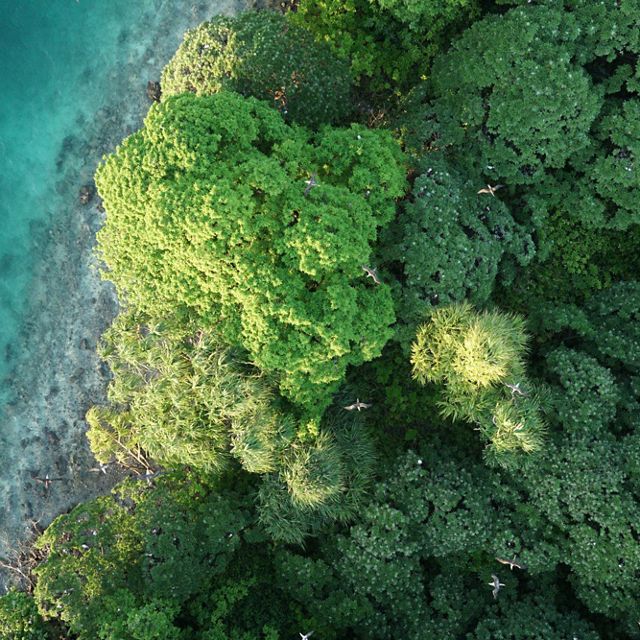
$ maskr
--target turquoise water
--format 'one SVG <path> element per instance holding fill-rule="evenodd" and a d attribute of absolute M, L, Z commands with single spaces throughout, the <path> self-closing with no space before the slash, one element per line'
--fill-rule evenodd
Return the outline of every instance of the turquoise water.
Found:
<path fill-rule="evenodd" d="M 66 138 L 79 130 L 108 98 L 107 91 L 111 74 L 130 57 L 134 57 L 142 44 L 127 41 L 131 25 L 155 12 L 160 3 L 148 0 L 0 0 L 0 374 L 7 374 L 17 353 L 13 346 L 24 319 L 24 301 L 28 299 L 34 264 L 38 260 L 39 234 L 51 224 L 59 206 L 56 189 L 59 172 L 56 162 Z"/>
<path fill-rule="evenodd" d="M 0 0 L 0 558 L 17 558 L 22 543 L 32 532 L 31 521 L 43 526 L 76 503 L 108 490 L 119 478 L 90 472 L 95 463 L 87 446 L 85 414 L 88 407 L 103 400 L 109 373 L 95 355 L 96 343 L 118 308 L 111 286 L 100 281 L 94 253 L 95 233 L 104 218 L 97 197 L 87 204 L 80 203 L 79 189 L 90 184 L 99 159 L 139 126 L 150 104 L 146 94 L 146 81 L 159 79 L 161 69 L 176 49 L 185 30 L 218 13 L 234 13 L 250 4 L 250 0 Z M 57 480 L 47 489 L 38 480 L 46 475 Z M 5 586 L 7 575 L 0 572 L 0 587 Z"/>

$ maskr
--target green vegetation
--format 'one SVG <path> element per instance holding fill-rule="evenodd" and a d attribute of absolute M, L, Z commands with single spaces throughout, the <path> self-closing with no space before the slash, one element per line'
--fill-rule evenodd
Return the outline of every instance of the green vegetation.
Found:
<path fill-rule="evenodd" d="M 327 45 L 315 42 L 312 36 L 300 28 L 292 25 L 279 14 L 267 12 L 241 14 L 233 18 L 219 16 L 189 32 L 174 57 L 165 68 L 162 77 L 163 96 L 169 96 L 189 92 L 199 95 L 209 95 L 222 90 L 229 90 L 266 101 L 277 108 L 286 120 L 314 128 L 324 123 L 339 123 L 345 121 L 352 110 L 351 85 L 348 64 L 332 55 Z"/>
<path fill-rule="evenodd" d="M 35 543 L 34 594 L 13 591 L 0 599 L 0 638 L 37 640 L 282 640 L 313 631 L 315 640 L 457 640 L 640 639 L 640 172 L 640 1 L 518 0 L 426 2 L 302 0 L 285 16 L 265 12 L 212 20 L 190 33 L 163 75 L 164 101 L 152 107 L 141 130 L 130 136 L 99 168 L 95 179 L 107 213 L 97 248 L 122 303 L 122 312 L 101 340 L 100 353 L 113 372 L 106 403 L 88 410 L 89 442 L 99 462 L 126 470 L 130 476 L 111 492 L 58 517 Z M 367 126 L 353 122 L 384 106 L 386 112 Z M 349 94 L 348 67 L 357 88 Z"/>
<path fill-rule="evenodd" d="M 393 89 L 406 90 L 418 82 L 422 76 L 429 73 L 429 63 L 451 32 L 478 13 L 478 2 L 473 0 L 333 0 L 301 0 L 297 5 L 295 12 L 288 15 L 291 22 L 307 29 L 320 41 L 329 43 L 338 56 L 349 61 L 354 79 L 376 93 Z"/>
<path fill-rule="evenodd" d="M 444 417 L 476 423 L 483 436 L 490 440 L 489 453 L 499 461 L 505 452 L 518 451 L 533 452 L 541 448 L 544 424 L 540 414 L 539 402 L 525 373 L 524 355 L 527 339 L 522 318 L 496 312 L 475 313 L 467 303 L 439 309 L 432 314 L 429 322 L 419 328 L 412 349 L 413 376 L 419 383 L 434 382 L 444 384 L 444 392 L 439 403 L 441 413 Z"/>
<path fill-rule="evenodd" d="M 345 129 L 324 129 L 316 135 L 284 123 L 277 111 L 256 100 L 223 91 L 211 96 L 179 95 L 151 108 L 143 129 L 129 137 L 97 172 L 96 183 L 110 215 L 98 236 L 99 248 L 122 300 L 156 318 L 176 312 L 195 319 L 204 328 L 216 326 L 227 343 L 246 349 L 256 365 L 268 374 L 278 375 L 281 392 L 316 416 L 328 405 L 348 365 L 357 365 L 378 355 L 391 334 L 394 312 L 388 287 L 368 285 L 361 266 L 368 264 L 379 228 L 387 224 L 394 215 L 394 198 L 402 195 L 405 188 L 401 153 L 389 133 L 354 125 Z"/>

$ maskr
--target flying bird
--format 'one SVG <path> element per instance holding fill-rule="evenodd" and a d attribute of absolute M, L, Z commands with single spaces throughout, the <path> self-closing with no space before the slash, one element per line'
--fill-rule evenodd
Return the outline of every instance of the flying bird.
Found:
<path fill-rule="evenodd" d="M 500 184 L 492 186 L 493 185 L 487 184 L 486 188 L 481 189 L 476 193 L 481 194 L 489 194 L 494 197 L 495 197 L 495 191 L 499 190 L 499 189 L 504 187 L 504 185 Z"/>
<path fill-rule="evenodd" d="M 357 399 L 355 403 L 345 406 L 344 409 L 348 411 L 353 411 L 351 410 L 357 409 L 360 413 L 361 409 L 365 409 L 369 408 L 373 405 L 372 404 L 368 404 L 360 401 Z"/>
<path fill-rule="evenodd" d="M 511 390 L 512 396 L 516 395 L 516 394 L 522 397 L 526 397 L 528 394 L 520 389 L 520 383 L 513 384 L 505 383 L 505 386 Z"/>
<path fill-rule="evenodd" d="M 43 483 L 46 490 L 50 488 L 52 482 L 57 481 L 63 480 L 63 478 L 50 478 L 48 474 L 46 474 L 44 478 L 36 477 L 34 479 L 35 481 Z"/>
<path fill-rule="evenodd" d="M 526 565 L 517 562 L 515 557 L 511 560 L 507 560 L 500 558 L 495 557 L 497 558 L 495 559 L 502 564 L 507 565 L 509 565 L 511 571 L 514 567 L 522 570 L 526 569 Z"/>
<path fill-rule="evenodd" d="M 377 269 L 362 265 L 362 270 L 366 273 L 366 277 L 371 277 L 374 282 L 374 283 L 378 285 L 382 284 L 378 277 Z"/>
<path fill-rule="evenodd" d="M 308 195 L 312 188 L 316 187 L 318 184 L 316 180 L 317 175 L 316 173 L 312 173 L 309 179 L 304 182 L 308 185 L 307 186 L 304 192 L 304 196 Z"/>
<path fill-rule="evenodd" d="M 500 588 L 505 586 L 506 585 L 500 582 L 498 577 L 494 574 L 492 574 L 492 582 L 487 584 L 493 587 L 492 593 L 494 598 L 495 599 L 496 599 Z"/>
<path fill-rule="evenodd" d="M 310 636 L 313 635 L 314 631 L 313 630 L 309 632 L 305 634 L 304 634 L 300 632 L 299 633 L 301 640 L 309 640 Z"/>

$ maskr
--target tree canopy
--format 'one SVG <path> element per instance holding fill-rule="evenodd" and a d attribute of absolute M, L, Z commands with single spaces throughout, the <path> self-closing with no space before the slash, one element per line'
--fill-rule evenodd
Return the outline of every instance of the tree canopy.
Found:
<path fill-rule="evenodd" d="M 163 71 L 161 84 L 164 97 L 192 91 L 198 95 L 209 95 L 222 90 L 228 90 L 263 100 L 276 107 L 286 120 L 314 128 L 325 123 L 342 123 L 353 109 L 351 94 L 351 80 L 347 63 L 333 55 L 325 43 L 318 43 L 304 30 L 290 23 L 277 13 L 263 11 L 259 12 L 246 12 L 234 17 L 218 16 L 186 33 L 183 42 Z"/>
<path fill-rule="evenodd" d="M 281 391 L 290 399 L 316 413 L 328 405 L 347 368 L 377 356 L 390 336 L 394 313 L 388 285 L 373 286 L 366 280 L 362 265 L 367 265 L 380 227 L 389 223 L 395 211 L 394 198 L 404 194 L 405 184 L 401 153 L 389 134 L 354 125 L 346 129 L 325 129 L 315 136 L 303 129 L 285 124 L 278 113 L 254 99 L 224 92 L 209 96 L 179 95 L 151 108 L 143 129 L 129 137 L 96 173 L 96 181 L 107 212 L 107 221 L 98 235 L 100 253 L 123 301 L 157 318 L 176 311 L 198 320 L 205 327 L 216 327 L 228 343 L 245 348 L 258 368 L 278 376 Z"/>

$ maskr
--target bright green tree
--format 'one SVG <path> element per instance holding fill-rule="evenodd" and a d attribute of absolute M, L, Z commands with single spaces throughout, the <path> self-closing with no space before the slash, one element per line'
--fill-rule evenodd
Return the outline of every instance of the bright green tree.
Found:
<path fill-rule="evenodd" d="M 179 95 L 152 107 L 142 130 L 130 136 L 98 170 L 95 178 L 108 215 L 98 238 L 99 250 L 122 301 L 156 318 L 177 312 L 193 318 L 204 328 L 216 327 L 228 344 L 244 347 L 260 370 L 277 377 L 282 393 L 317 416 L 328 404 L 348 367 L 376 357 L 390 336 L 394 314 L 389 288 L 366 279 L 364 272 L 380 227 L 387 225 L 396 210 L 394 200 L 406 189 L 400 149 L 386 131 L 371 131 L 355 125 L 347 129 L 324 129 L 314 137 L 302 128 L 287 126 L 277 112 L 254 99 L 222 91 L 212 96 Z"/>
<path fill-rule="evenodd" d="M 517 316 L 497 311 L 477 313 L 467 302 L 437 309 L 428 322 L 419 328 L 412 349 L 413 377 L 422 384 L 429 382 L 445 385 L 439 409 L 444 417 L 476 423 L 483 436 L 489 440 L 488 454 L 499 460 L 501 454 L 519 450 L 532 453 L 541 447 L 544 426 L 533 384 L 526 378 L 524 358 L 527 340 L 524 320 Z"/>
<path fill-rule="evenodd" d="M 339 123 L 344 121 L 352 110 L 351 83 L 348 65 L 334 56 L 325 43 L 316 43 L 311 35 L 303 29 L 289 23 L 282 15 L 267 11 L 241 13 L 235 17 L 218 16 L 186 33 L 184 41 L 162 73 L 162 90 L 165 97 L 186 92 L 207 95 L 226 89 L 267 101 L 284 115 L 286 120 L 314 128 L 324 123 Z"/>

